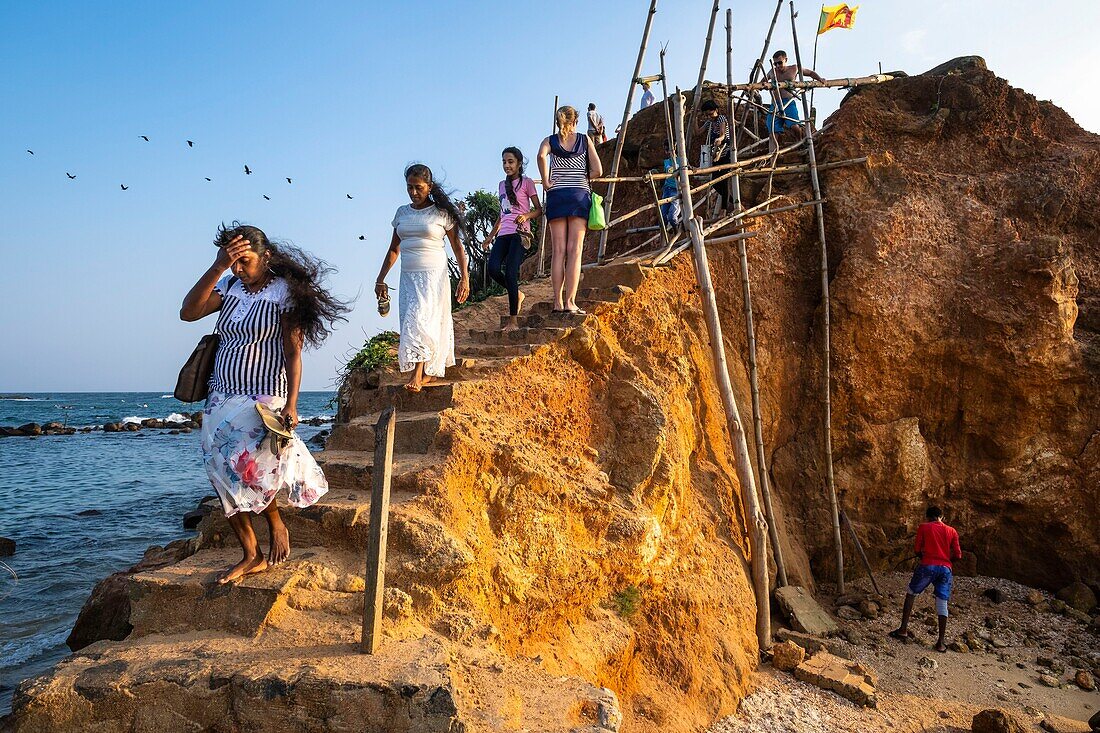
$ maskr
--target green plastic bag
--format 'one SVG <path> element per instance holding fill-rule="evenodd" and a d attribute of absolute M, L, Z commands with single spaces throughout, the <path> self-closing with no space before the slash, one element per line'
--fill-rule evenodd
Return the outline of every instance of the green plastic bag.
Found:
<path fill-rule="evenodd" d="M 607 225 L 605 215 L 603 208 L 603 197 L 593 191 L 591 194 L 591 202 L 588 220 L 587 229 L 594 231 L 598 231 L 606 229 Z"/>

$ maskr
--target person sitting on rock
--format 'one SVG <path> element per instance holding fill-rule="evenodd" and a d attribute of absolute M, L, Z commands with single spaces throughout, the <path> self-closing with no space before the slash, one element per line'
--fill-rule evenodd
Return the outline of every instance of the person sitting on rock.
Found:
<path fill-rule="evenodd" d="M 923 592 L 929 584 L 933 584 L 938 620 L 938 639 L 934 649 L 939 652 L 947 652 L 945 638 L 948 616 L 948 603 L 953 585 L 952 560 L 961 559 L 962 555 L 957 531 L 944 522 L 942 509 L 932 505 L 926 512 L 927 521 L 918 527 L 914 548 L 919 561 L 908 587 L 903 609 L 901 626 L 888 635 L 906 643 L 912 636 L 908 626 L 914 603 L 915 597 Z"/>
<path fill-rule="evenodd" d="M 794 130 L 800 135 L 804 134 L 800 121 L 797 101 L 799 97 L 795 92 L 781 87 L 778 92 L 779 99 L 776 99 L 776 90 L 769 86 L 773 100 L 766 117 L 766 126 L 770 135 L 769 152 L 774 152 L 778 147 L 777 135 L 788 130 Z M 765 82 L 771 83 L 777 80 L 781 82 L 798 81 L 799 73 L 820 82 L 825 82 L 824 78 L 811 69 L 802 68 L 797 65 L 787 66 L 787 54 L 783 51 L 777 51 L 772 58 L 773 68 L 765 76 Z"/>
<path fill-rule="evenodd" d="M 214 243 L 219 249 L 215 260 L 186 295 L 179 314 L 183 321 L 195 321 L 217 312 L 218 341 L 208 395 L 202 417 L 201 449 L 207 474 L 244 552 L 243 559 L 220 575 L 217 583 L 224 584 L 283 562 L 290 554 L 290 535 L 279 514 L 276 495 L 285 489 L 287 502 L 296 507 L 311 506 L 329 489 L 324 474 L 301 439 L 295 436 L 277 452 L 267 443 L 268 432 L 257 408 L 258 404 L 279 412 L 286 427 L 292 431 L 299 421 L 297 402 L 301 383 L 303 346 L 319 346 L 330 333 L 334 322 L 343 318 L 349 307 L 329 294 L 320 280 L 332 269 L 310 255 L 289 245 L 272 241 L 260 229 L 235 222 L 230 227 L 220 226 Z M 252 514 L 263 514 L 269 524 L 270 546 L 266 559 L 259 549 L 252 523 Z"/>

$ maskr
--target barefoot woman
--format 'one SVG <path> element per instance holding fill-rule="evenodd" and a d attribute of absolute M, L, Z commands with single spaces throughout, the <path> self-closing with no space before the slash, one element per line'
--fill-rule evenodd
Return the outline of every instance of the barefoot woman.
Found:
<path fill-rule="evenodd" d="M 243 550 L 243 559 L 218 578 L 224 584 L 286 560 L 290 551 L 289 534 L 279 515 L 276 496 L 281 489 L 287 490 L 287 502 L 300 508 L 314 504 L 327 490 L 327 480 L 301 440 L 296 437 L 276 455 L 272 451 L 256 407 L 257 401 L 279 411 L 291 430 L 299 423 L 297 404 L 301 377 L 301 353 L 303 345 L 318 346 L 326 338 L 333 322 L 349 309 L 324 289 L 320 281 L 329 270 L 324 264 L 296 248 L 271 242 L 260 229 L 235 223 L 231 228 L 220 227 L 215 242 L 219 250 L 215 261 L 185 297 L 180 314 L 184 321 L 194 321 L 218 311 L 217 330 L 220 336 L 202 427 L 202 449 L 205 468 Z M 250 517 L 262 513 L 268 522 L 271 541 L 267 559 L 260 550 Z"/>
<path fill-rule="evenodd" d="M 451 292 L 444 238 L 448 239 L 459 266 L 460 276 L 456 296 L 457 302 L 463 303 L 470 294 L 466 253 L 459 241 L 457 228 L 461 218 L 454 204 L 434 178 L 431 169 L 422 164 L 413 164 L 404 171 L 410 203 L 399 208 L 392 222 L 394 229 L 390 244 L 376 281 L 376 295 L 380 298 L 389 292 L 384 279 L 400 255 L 401 269 L 399 292 L 400 338 L 398 352 L 400 372 L 412 372 L 406 389 L 417 393 L 434 378 L 444 377 L 446 367 L 455 365 L 453 323 L 451 313 Z"/>

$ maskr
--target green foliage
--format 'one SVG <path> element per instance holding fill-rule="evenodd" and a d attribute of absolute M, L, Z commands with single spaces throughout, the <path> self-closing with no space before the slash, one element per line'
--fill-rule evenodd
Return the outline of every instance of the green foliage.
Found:
<path fill-rule="evenodd" d="M 369 371 L 396 363 L 397 357 L 395 351 L 399 341 L 399 333 L 392 331 L 384 331 L 367 340 L 361 350 L 351 357 L 344 367 L 344 371 L 362 370 Z"/>
<path fill-rule="evenodd" d="M 462 239 L 467 257 L 470 286 L 470 295 L 466 304 L 482 301 L 489 297 L 504 294 L 505 290 L 488 276 L 487 265 L 489 250 L 483 248 L 482 244 L 487 238 L 500 216 L 500 202 L 497 194 L 483 189 L 479 189 L 467 195 L 462 201 L 463 218 L 462 227 Z M 448 261 L 452 285 L 452 292 L 456 292 L 460 272 L 456 262 Z M 539 221 L 531 221 L 532 231 L 537 241 Z M 464 305 L 452 302 L 453 309 L 460 309 Z"/>
<path fill-rule="evenodd" d="M 641 592 L 637 586 L 630 585 L 613 595 L 610 601 L 611 608 L 621 617 L 625 619 L 629 618 L 636 613 L 640 606 L 641 602 Z"/>

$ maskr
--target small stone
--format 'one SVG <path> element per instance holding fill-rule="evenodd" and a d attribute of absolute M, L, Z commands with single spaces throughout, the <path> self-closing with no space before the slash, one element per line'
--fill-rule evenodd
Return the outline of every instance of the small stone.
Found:
<path fill-rule="evenodd" d="M 993 647 L 998 649 L 1002 649 L 1010 646 L 1009 642 L 1003 639 L 996 637 L 994 637 L 991 642 Z"/>
<path fill-rule="evenodd" d="M 942 719 L 946 719 L 950 718 L 950 714 L 946 711 L 939 711 L 938 715 Z"/>
<path fill-rule="evenodd" d="M 1052 675 L 1044 673 L 1039 675 L 1039 681 L 1046 686 L 1053 688 L 1057 688 L 1060 686 L 1060 682 L 1058 678 Z"/>
<path fill-rule="evenodd" d="M 413 601 L 411 595 L 400 589 L 395 587 L 385 588 L 383 602 L 384 613 L 386 617 L 397 620 L 409 617 L 412 613 Z"/>
<path fill-rule="evenodd" d="M 790 640 L 772 646 L 772 664 L 776 669 L 787 672 L 792 671 L 805 660 L 805 650 Z"/>
<path fill-rule="evenodd" d="M 877 619 L 882 611 L 880 605 L 876 602 L 868 599 L 860 602 L 858 608 L 863 617 L 870 620 Z"/>
<path fill-rule="evenodd" d="M 1074 683 L 1083 690 L 1090 692 L 1096 690 L 1096 683 L 1091 673 L 1087 670 L 1080 669 L 1076 673 L 1074 679 Z"/>
<path fill-rule="evenodd" d="M 961 641 L 956 640 L 949 645 L 949 649 L 955 652 L 960 653 L 968 653 L 970 650 L 968 646 Z"/>
<path fill-rule="evenodd" d="M 996 604 L 1003 602 L 1004 598 L 1003 592 L 999 588 L 993 587 L 985 589 L 981 595 Z"/>
<path fill-rule="evenodd" d="M 1084 613 L 1088 613 L 1091 609 L 1097 605 L 1097 598 L 1094 592 L 1088 586 L 1081 582 L 1077 581 L 1059 590 L 1055 597 L 1059 600 L 1062 601 L 1068 606 Z"/>
<path fill-rule="evenodd" d="M 853 627 L 849 627 L 842 630 L 842 635 L 851 645 L 862 645 L 865 641 L 864 634 L 858 629 Z"/>
<path fill-rule="evenodd" d="M 918 665 L 923 669 L 930 671 L 935 671 L 939 666 L 937 661 L 925 655 L 918 660 Z"/>
<path fill-rule="evenodd" d="M 1037 606 L 1044 601 L 1043 595 L 1039 590 L 1032 589 L 1026 594 L 1026 602 L 1033 606 Z"/>

